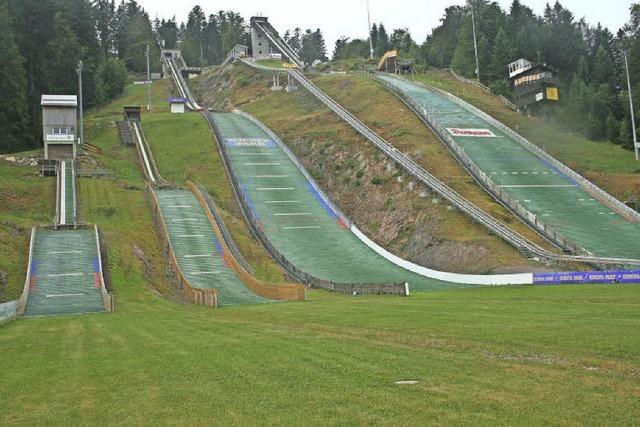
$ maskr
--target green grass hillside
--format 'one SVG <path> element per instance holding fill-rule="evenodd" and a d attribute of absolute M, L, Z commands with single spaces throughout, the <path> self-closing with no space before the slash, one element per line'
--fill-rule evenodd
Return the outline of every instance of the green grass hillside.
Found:
<path fill-rule="evenodd" d="M 40 224 L 53 224 L 55 213 L 55 178 L 40 178 L 36 167 L 21 167 L 11 163 L 0 161 L 0 269 L 8 274 L 8 282 L 4 286 L 0 283 L 0 302 L 18 299 L 23 289 L 28 259 L 29 243 L 32 226 Z M 16 153 L 15 157 L 21 157 L 35 153 Z"/>

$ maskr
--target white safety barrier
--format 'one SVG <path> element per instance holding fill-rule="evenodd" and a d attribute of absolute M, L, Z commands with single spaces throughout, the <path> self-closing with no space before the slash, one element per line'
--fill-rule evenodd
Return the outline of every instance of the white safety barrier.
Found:
<path fill-rule="evenodd" d="M 509 274 L 497 274 L 479 275 L 445 272 L 427 268 L 403 259 L 391 253 L 371 240 L 354 225 L 351 225 L 350 229 L 359 239 L 378 254 L 394 264 L 419 275 L 426 277 L 454 283 L 480 285 L 502 285 L 533 284 L 533 273 Z"/>

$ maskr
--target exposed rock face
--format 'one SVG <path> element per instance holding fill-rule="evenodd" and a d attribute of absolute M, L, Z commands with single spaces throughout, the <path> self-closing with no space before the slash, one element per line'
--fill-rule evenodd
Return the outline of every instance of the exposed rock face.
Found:
<path fill-rule="evenodd" d="M 393 162 L 369 147 L 360 147 L 356 150 L 341 143 L 310 141 L 305 137 L 287 141 L 301 161 L 328 194 L 352 221 L 379 244 L 396 254 L 415 263 L 439 270 L 475 273 L 482 273 L 493 270 L 498 267 L 487 257 L 489 250 L 480 243 L 455 241 L 443 238 L 442 225 L 443 217 L 452 213 L 446 209 L 446 204 L 434 204 L 429 196 L 430 191 L 421 184 L 414 181 L 407 182 L 407 176 L 395 167 Z"/>

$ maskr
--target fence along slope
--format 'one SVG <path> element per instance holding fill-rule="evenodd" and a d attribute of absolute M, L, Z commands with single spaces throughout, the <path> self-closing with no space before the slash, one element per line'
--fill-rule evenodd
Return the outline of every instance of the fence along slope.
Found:
<path fill-rule="evenodd" d="M 640 249 L 632 242 L 640 240 L 640 224 L 634 221 L 638 214 L 494 119 L 477 109 L 445 92 L 391 77 L 381 77 L 388 87 L 408 103 L 413 103 L 412 108 L 426 122 L 431 126 L 456 156 L 492 195 L 510 206 L 521 218 L 556 241 L 567 240 L 564 236 L 568 236 L 576 247 L 583 247 L 600 257 L 617 257 L 634 265 L 640 256 Z M 452 135 L 450 129 L 470 128 L 486 128 L 491 137 L 484 138 Z M 502 186 L 496 183 L 495 178 L 502 179 Z"/>
<path fill-rule="evenodd" d="M 291 284 L 277 285 L 264 282 L 258 279 L 245 268 L 234 255 L 227 244 L 217 220 L 218 215 L 213 213 L 213 208 L 205 199 L 204 191 L 199 189 L 196 185 L 189 181 L 187 185 L 195 196 L 206 215 L 209 221 L 210 225 L 221 248 L 224 260 L 248 288 L 261 297 L 276 300 L 305 301 L 305 287 L 299 284 Z"/>

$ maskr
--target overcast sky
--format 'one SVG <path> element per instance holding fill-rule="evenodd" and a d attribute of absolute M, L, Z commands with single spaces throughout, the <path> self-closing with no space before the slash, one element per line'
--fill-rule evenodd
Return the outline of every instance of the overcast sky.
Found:
<path fill-rule="evenodd" d="M 222 10 L 233 10 L 241 13 L 247 20 L 258 13 L 267 16 L 274 27 L 283 35 L 285 30 L 297 27 L 306 28 L 320 28 L 325 36 L 328 53 L 331 54 L 336 39 L 342 36 L 365 38 L 367 34 L 366 0 L 321 0 L 315 1 L 267 0 L 138 0 L 149 13 L 151 18 L 170 18 L 175 15 L 178 21 L 185 21 L 189 10 L 198 3 L 207 15 Z M 415 40 L 421 43 L 439 22 L 446 7 L 455 4 L 464 4 L 465 0 L 370 0 L 371 22 L 383 22 L 388 31 L 394 28 L 408 27 Z M 615 33 L 629 19 L 629 10 L 632 0 L 562 0 L 561 4 L 573 12 L 577 19 L 584 17 L 591 24 L 601 23 Z M 537 14 L 541 14 L 548 0 L 522 0 L 522 3 L 534 9 Z M 513 0 L 498 0 L 504 9 L 508 8 Z"/>

